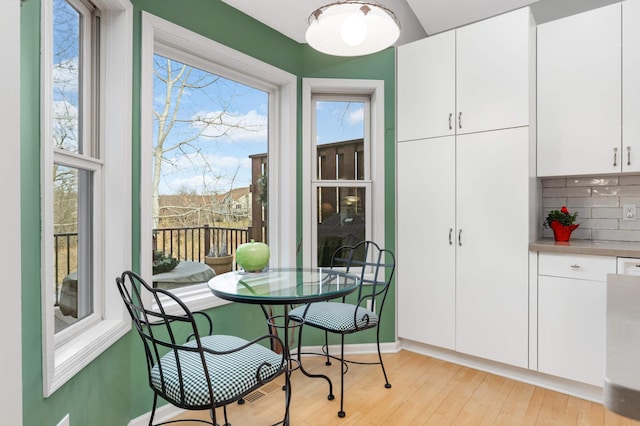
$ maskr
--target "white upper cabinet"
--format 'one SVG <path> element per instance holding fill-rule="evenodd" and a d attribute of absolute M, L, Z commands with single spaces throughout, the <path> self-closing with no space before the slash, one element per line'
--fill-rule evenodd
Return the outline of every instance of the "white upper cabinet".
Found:
<path fill-rule="evenodd" d="M 538 51 L 537 64 L 538 88 L 537 103 L 538 134 L 537 141 L 538 176 L 575 175 L 620 172 L 627 160 L 627 151 L 622 149 L 621 110 L 622 65 L 621 44 L 621 5 L 618 3 L 547 23 L 538 26 Z"/>
<path fill-rule="evenodd" d="M 627 0 L 622 3 L 623 13 L 623 22 L 622 26 L 623 36 L 623 65 L 622 82 L 623 116 L 622 120 L 623 136 L 623 151 L 625 156 L 623 162 L 623 171 L 640 171 L 640 0 Z"/>
<path fill-rule="evenodd" d="M 533 65 L 530 59 L 532 49 L 535 49 L 535 28 L 528 7 L 457 29 L 456 80 L 457 111 L 456 122 L 458 134 L 525 126 L 529 124 L 530 92 L 530 77 L 535 74 L 528 68 Z"/>
<path fill-rule="evenodd" d="M 412 140 L 524 126 L 529 125 L 530 111 L 531 50 L 535 48 L 535 27 L 528 7 L 519 10 L 437 35 L 399 47 L 397 55 L 397 85 L 398 141 Z"/>
<path fill-rule="evenodd" d="M 397 56 L 398 140 L 412 140 L 430 137 L 436 137 L 454 134 L 455 94 L 455 31 L 450 31 L 399 47 Z"/>

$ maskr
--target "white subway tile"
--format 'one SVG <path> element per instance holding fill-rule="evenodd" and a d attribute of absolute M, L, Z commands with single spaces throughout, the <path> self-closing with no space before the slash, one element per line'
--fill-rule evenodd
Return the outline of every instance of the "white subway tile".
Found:
<path fill-rule="evenodd" d="M 619 197 L 584 197 L 582 198 L 571 198 L 571 205 L 577 207 L 620 207 Z"/>
<path fill-rule="evenodd" d="M 550 179 L 543 179 L 542 182 L 542 186 L 545 187 L 566 187 L 567 185 L 567 179 L 563 178 L 552 178 Z"/>
<path fill-rule="evenodd" d="M 622 211 L 620 208 L 610 207 L 612 208 L 606 207 L 608 208 L 595 208 L 591 209 L 591 217 L 601 219 L 599 218 L 608 219 L 618 219 L 622 217 Z"/>
<path fill-rule="evenodd" d="M 566 187 L 561 188 L 543 188 L 543 197 L 587 197 L 591 196 L 591 188 L 587 187 L 571 187 L 573 188 Z"/>
<path fill-rule="evenodd" d="M 601 177 L 597 178 L 585 177 L 578 177 L 576 178 L 567 178 L 567 186 L 571 187 L 590 186 L 618 186 L 618 177 Z"/>
<path fill-rule="evenodd" d="M 640 185 L 640 175 L 631 175 L 633 176 L 623 175 L 625 176 L 620 176 L 619 180 L 619 184 L 622 185 Z"/>

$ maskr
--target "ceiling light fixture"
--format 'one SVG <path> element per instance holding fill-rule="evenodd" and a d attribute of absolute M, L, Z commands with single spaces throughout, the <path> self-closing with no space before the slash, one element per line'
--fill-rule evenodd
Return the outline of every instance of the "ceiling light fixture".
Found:
<path fill-rule="evenodd" d="M 341 56 L 357 56 L 370 54 L 383 50 L 395 43 L 400 33 L 399 21 L 393 11 L 383 6 L 367 2 L 346 0 L 322 6 L 313 12 L 308 19 L 309 26 L 306 32 L 305 37 L 309 45 L 316 50 L 330 55 Z"/>

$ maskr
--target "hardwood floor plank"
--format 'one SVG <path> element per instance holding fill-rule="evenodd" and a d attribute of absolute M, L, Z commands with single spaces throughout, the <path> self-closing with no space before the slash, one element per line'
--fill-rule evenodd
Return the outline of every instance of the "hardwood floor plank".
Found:
<path fill-rule="evenodd" d="M 406 351 L 383 356 L 392 387 L 386 390 L 380 366 L 350 365 L 345 377 L 345 418 L 338 418 L 340 371 L 339 363 L 334 361 L 332 366 L 324 366 L 324 358 L 311 356 L 303 359 L 305 368 L 312 372 L 326 374 L 333 381 L 336 400 L 327 400 L 328 386 L 324 380 L 305 377 L 300 371 L 293 371 L 292 379 L 291 425 L 311 426 L 444 425 L 546 426 L 550 425 L 573 426 L 640 426 L 640 422 L 630 420 L 605 409 L 602 405 L 531 385 Z M 228 407 L 229 420 L 235 426 L 272 424 L 280 420 L 284 413 L 284 393 L 279 386 L 267 385 L 270 389 L 254 402 L 248 402 L 244 405 L 232 404 Z M 208 412 L 188 412 L 179 417 L 208 419 Z M 376 360 L 375 356 L 364 355 L 350 357 L 362 361 Z M 190 426 L 195 426 L 199 423 L 181 423 Z M 220 408 L 217 415 L 223 416 Z"/>
<path fill-rule="evenodd" d="M 495 421 L 495 425 L 499 426 L 520 425 L 534 425 L 538 414 L 537 410 L 528 411 L 532 401 L 535 389 L 535 386 L 520 382 L 515 382 L 503 404 L 501 410 Z"/>

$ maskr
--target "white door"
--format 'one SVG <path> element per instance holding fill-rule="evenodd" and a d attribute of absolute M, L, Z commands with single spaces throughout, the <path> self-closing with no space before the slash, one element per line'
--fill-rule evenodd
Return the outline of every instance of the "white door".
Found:
<path fill-rule="evenodd" d="M 398 295 L 398 333 L 399 337 L 450 349 L 455 349 L 455 153 L 455 136 L 399 143 L 397 149 L 397 196 L 398 244 L 397 248 L 398 270 L 396 282 Z"/>
<path fill-rule="evenodd" d="M 622 123 L 623 131 L 622 141 L 624 158 L 622 164 L 622 171 L 640 171 L 640 24 L 640 0 L 627 0 L 622 3 L 623 57 L 622 85 L 623 115 Z"/>
<path fill-rule="evenodd" d="M 448 135 L 454 134 L 455 94 L 455 31 L 450 31 L 399 47 L 397 52 L 397 102 L 398 140 L 411 140 Z"/>
<path fill-rule="evenodd" d="M 459 236 L 456 269 L 456 350 L 465 353 L 525 368 L 528 366 L 528 264 L 529 170 L 528 155 L 529 127 L 457 136 L 457 223 Z"/>
<path fill-rule="evenodd" d="M 457 113 L 456 122 L 458 134 L 523 126 L 529 125 L 530 67 L 532 51 L 533 26 L 528 7 L 520 10 L 457 29 L 456 73 L 457 77 Z"/>
<path fill-rule="evenodd" d="M 547 23 L 538 26 L 538 92 L 537 96 L 538 108 L 537 146 L 538 176 L 573 175 L 620 172 L 623 159 L 621 147 L 621 7 L 619 3 Z"/>

